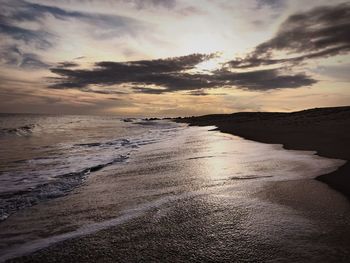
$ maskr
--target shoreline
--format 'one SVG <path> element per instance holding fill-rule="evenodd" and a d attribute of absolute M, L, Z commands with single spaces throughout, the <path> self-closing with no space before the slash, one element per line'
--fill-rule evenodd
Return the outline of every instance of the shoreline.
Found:
<path fill-rule="evenodd" d="M 316 151 L 316 154 L 323 157 L 346 160 L 346 163 L 335 171 L 327 174 L 318 175 L 315 179 L 324 183 L 343 194 L 350 199 L 350 106 L 346 107 L 318 108 L 295 112 L 288 113 L 262 112 L 245 112 L 230 114 L 217 114 L 194 117 L 175 118 L 174 121 L 188 124 L 191 126 L 216 126 L 218 131 L 242 137 L 242 138 L 259 142 L 271 144 L 282 144 L 284 149 L 291 150 L 299 150 Z"/>
<path fill-rule="evenodd" d="M 336 262 L 350 256 L 350 232 L 349 226 L 350 205 L 346 198 L 326 185 L 310 178 L 303 180 L 303 167 L 316 176 L 334 161 L 325 159 L 314 164 L 314 159 L 324 159 L 309 153 L 294 153 L 298 156 L 305 155 L 292 162 L 293 154 L 277 147 L 222 135 L 219 131 L 212 133 L 206 128 L 192 128 L 181 131 L 180 137 L 172 137 L 171 142 L 162 142 L 156 147 L 150 145 L 135 153 L 128 163 L 108 167 L 89 177 L 83 185 L 75 190 L 73 194 L 41 204 L 25 211 L 20 212 L 1 224 L 0 233 L 4 241 L 2 261 L 8 258 L 8 262 L 53 262 L 57 260 L 67 262 L 115 262 L 162 261 L 185 262 L 189 257 L 193 261 L 272 261 L 283 258 L 285 262 L 302 262 L 307 261 Z M 274 175 L 295 175 L 299 170 L 301 179 L 282 181 L 254 180 L 255 172 L 264 177 Z M 276 158 L 281 160 L 282 165 L 274 165 Z M 242 165 L 248 164 L 242 171 Z"/>

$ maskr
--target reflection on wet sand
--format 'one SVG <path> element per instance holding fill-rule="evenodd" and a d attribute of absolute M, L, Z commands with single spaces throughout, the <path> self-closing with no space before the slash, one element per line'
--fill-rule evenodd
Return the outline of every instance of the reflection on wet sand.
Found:
<path fill-rule="evenodd" d="M 344 226 L 349 224 L 350 207 L 342 196 L 312 178 L 322 173 L 334 170 L 344 162 L 318 157 L 309 152 L 287 151 L 276 145 L 261 144 L 201 128 L 190 127 L 179 131 L 172 139 L 144 147 L 125 163 L 112 166 L 92 175 L 85 184 L 68 196 L 45 203 L 20 212 L 1 224 L 0 231 L 2 260 L 14 257 L 28 255 L 13 261 L 30 261 L 34 262 L 59 260 L 70 262 L 92 262 L 99 261 L 110 262 L 167 261 L 172 262 L 199 261 L 264 261 L 273 260 L 289 262 L 318 261 L 338 262 L 348 257 L 350 250 L 349 234 Z M 316 189 L 312 196 L 337 204 L 337 211 L 341 211 L 341 215 L 335 215 L 332 209 L 326 210 L 321 205 L 310 205 L 311 201 L 299 192 Z"/>

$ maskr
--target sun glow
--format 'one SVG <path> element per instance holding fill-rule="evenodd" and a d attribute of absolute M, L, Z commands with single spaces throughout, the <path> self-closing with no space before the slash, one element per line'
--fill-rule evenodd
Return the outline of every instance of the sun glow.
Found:
<path fill-rule="evenodd" d="M 221 68 L 223 63 L 224 63 L 225 59 L 222 55 L 223 54 L 218 54 L 215 58 L 205 61 L 202 62 L 195 67 L 196 71 L 202 72 L 209 73 L 212 71 L 213 71 L 217 70 Z"/>
<path fill-rule="evenodd" d="M 212 71 L 219 68 L 219 66 L 220 66 L 218 62 L 213 60 L 209 60 L 209 61 L 202 62 L 201 64 L 197 65 L 197 68 L 202 71 Z"/>

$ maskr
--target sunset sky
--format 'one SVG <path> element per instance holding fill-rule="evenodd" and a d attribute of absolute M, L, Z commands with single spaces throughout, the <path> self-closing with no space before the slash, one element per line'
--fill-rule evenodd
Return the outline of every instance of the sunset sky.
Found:
<path fill-rule="evenodd" d="M 114 114 L 118 116 L 182 116 L 243 111 L 293 111 L 307 108 L 350 105 L 350 2 L 320 0 L 166 0 L 0 0 L 1 9 L 0 18 L 0 112 L 79 114 Z"/>

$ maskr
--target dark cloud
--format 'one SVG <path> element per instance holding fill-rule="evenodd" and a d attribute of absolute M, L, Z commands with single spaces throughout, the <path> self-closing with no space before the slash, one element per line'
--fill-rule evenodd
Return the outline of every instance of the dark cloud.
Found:
<path fill-rule="evenodd" d="M 309 86 L 317 82 L 317 81 L 303 73 L 290 73 L 288 74 L 283 72 L 283 69 L 268 69 L 266 70 L 261 70 L 246 72 L 240 72 L 240 73 L 222 70 L 215 75 L 215 79 L 216 79 L 222 82 L 222 84 L 228 83 L 230 85 L 236 86 L 245 89 L 254 90 L 258 91 L 275 89 L 288 88 L 296 88 L 300 87 Z"/>
<path fill-rule="evenodd" d="M 168 91 L 165 89 L 154 88 L 138 87 L 134 87 L 132 88 L 135 93 L 152 94 L 163 94 L 161 93 Z"/>
<path fill-rule="evenodd" d="M 159 6 L 167 8 L 172 8 L 176 6 L 176 0 L 130 0 L 124 0 L 124 2 L 133 3 L 136 7 L 141 9 L 151 7 L 157 7 Z"/>
<path fill-rule="evenodd" d="M 27 45 L 32 44 L 33 44 L 35 48 L 40 49 L 47 49 L 53 46 L 51 40 L 55 37 L 51 34 L 47 32 L 40 30 L 33 30 L 21 28 L 13 25 L 9 25 L 4 23 L 0 23 L 0 36 L 2 37 L 7 36 L 12 38 L 12 39 L 20 41 Z"/>
<path fill-rule="evenodd" d="M 109 6 L 114 8 L 119 6 L 119 4 L 127 5 L 133 8 L 139 9 L 160 8 L 164 8 L 171 9 L 175 7 L 177 3 L 177 0 L 60 0 L 59 2 L 66 4 L 78 3 L 81 4 L 85 5 L 86 4 L 90 5 L 92 4 Z M 57 0 L 46 0 L 45 3 L 50 3 L 57 4 Z"/>
<path fill-rule="evenodd" d="M 57 67 L 51 69 L 51 71 L 60 76 L 52 80 L 55 82 L 49 88 L 62 89 L 73 88 L 85 91 L 90 85 L 105 86 L 127 84 L 132 87 L 133 93 L 160 94 L 168 92 L 187 91 L 199 91 L 207 88 L 230 87 L 235 87 L 252 90 L 265 90 L 283 88 L 294 88 L 311 85 L 317 82 L 303 73 L 295 74 L 291 74 L 283 73 L 283 69 L 264 70 L 239 73 L 223 69 L 216 71 L 211 74 L 194 74 L 187 71 L 204 61 L 213 58 L 214 55 L 192 54 L 187 56 L 164 59 L 135 61 L 127 62 L 102 62 L 96 63 L 96 67 L 90 70 L 80 69 L 73 69 Z"/>
<path fill-rule="evenodd" d="M 71 11 L 63 9 L 58 7 L 45 5 L 41 4 L 32 3 L 22 0 L 13 0 L 15 1 L 6 2 L 2 7 L 6 11 L 5 15 L 1 15 L 1 20 L 9 22 L 22 22 L 31 21 L 44 22 L 42 21 L 48 14 L 60 20 L 74 19 L 78 19 L 95 25 L 102 25 L 110 27 L 127 27 L 131 26 L 130 24 L 136 25 L 136 20 L 122 16 L 114 15 L 107 15 L 95 13 L 91 13 L 76 11 Z"/>
<path fill-rule="evenodd" d="M 121 16 L 113 15 L 107 15 L 74 11 L 70 11 L 57 7 L 33 3 L 22 0 L 14 0 L 12 1 L 0 1 L 2 10 L 0 16 L 0 37 L 4 39 L 9 39 L 13 41 L 18 45 L 20 44 L 32 47 L 38 49 L 47 49 L 53 47 L 57 41 L 59 37 L 43 29 L 46 28 L 45 19 L 49 16 L 57 19 L 66 21 L 75 19 L 93 26 L 97 30 L 91 30 L 90 34 L 98 38 L 106 38 L 118 36 L 125 34 L 133 34 L 142 28 L 142 24 L 134 19 Z M 39 29 L 35 30 L 27 28 L 24 26 L 26 22 L 36 22 Z"/>
<path fill-rule="evenodd" d="M 22 54 L 22 61 L 21 61 L 19 66 L 23 68 L 38 69 L 42 68 L 46 68 L 46 69 L 50 67 L 50 65 L 42 61 L 40 57 L 37 55 L 33 53 L 26 53 Z"/>
<path fill-rule="evenodd" d="M 6 20 L 15 21 L 39 21 L 49 14 L 53 16 L 58 19 L 65 19 L 68 17 L 85 18 L 83 17 L 87 16 L 80 12 L 69 11 L 56 7 L 27 2 L 22 0 L 16 0 L 8 2 L 4 6 L 7 14 L 5 15 Z"/>
<path fill-rule="evenodd" d="M 102 62 L 96 63 L 96 66 L 100 67 L 106 70 L 110 70 L 119 72 L 128 71 L 132 70 L 135 73 L 156 73 L 173 72 L 177 72 L 192 69 L 198 64 L 202 62 L 210 59 L 215 57 L 215 54 L 208 54 L 210 55 L 202 54 L 193 54 L 185 56 L 164 59 L 148 60 L 135 61 L 127 62 Z"/>
<path fill-rule="evenodd" d="M 22 52 L 19 48 L 15 46 L 10 46 L 12 47 L 4 47 L 0 52 L 1 60 L 2 64 L 8 65 L 9 66 L 13 66 L 25 69 L 33 69 L 48 68 L 51 66 L 50 65 L 42 60 L 37 54 L 31 53 Z"/>
<path fill-rule="evenodd" d="M 257 47 L 257 52 L 268 52 L 272 50 L 285 50 L 298 53 L 307 52 L 312 52 L 325 50 L 331 47 L 349 45 L 350 43 L 350 3 L 345 3 L 335 6 L 319 7 L 307 12 L 293 15 L 288 18 L 281 26 L 276 36 L 272 39 L 262 44 Z"/>
<path fill-rule="evenodd" d="M 47 31 L 46 21 L 45 18 L 50 17 L 60 20 L 66 21 L 75 19 L 91 25 L 99 30 L 93 30 L 89 33 L 95 37 L 99 37 L 107 38 L 113 36 L 125 34 L 133 34 L 136 29 L 141 26 L 136 20 L 120 16 L 105 15 L 93 13 L 70 11 L 57 7 L 33 3 L 22 0 L 16 0 L 8 1 L 0 0 L 1 7 L 0 20 L 0 37 L 3 41 L 0 45 L 1 63 L 2 64 L 28 69 L 49 68 L 48 63 L 42 60 L 39 55 L 35 54 L 39 50 L 47 50 L 55 46 L 59 38 L 55 35 Z M 79 65 L 74 62 L 64 62 L 57 66 L 61 68 L 71 68 Z M 33 23 L 35 30 L 27 28 L 26 23 Z M 30 52 L 26 52 L 22 50 L 33 50 Z"/>
<path fill-rule="evenodd" d="M 193 90 L 195 91 L 191 91 L 187 93 L 188 95 L 197 96 L 204 96 L 211 95 L 203 90 Z"/>
<path fill-rule="evenodd" d="M 105 90 L 98 89 L 100 90 L 85 88 L 80 90 L 82 91 L 92 93 L 108 95 L 122 95 L 127 93 L 119 91 L 108 89 L 110 90 L 103 89 Z"/>
<path fill-rule="evenodd" d="M 60 67 L 52 68 L 51 71 L 56 74 L 62 76 L 57 80 L 60 80 L 51 87 L 57 88 L 74 87 L 79 88 L 87 86 L 91 84 L 100 85 L 108 85 L 128 83 L 133 83 L 149 85 L 154 84 L 161 86 L 167 86 L 171 87 L 185 85 L 196 85 L 198 88 L 198 80 L 193 80 L 195 79 L 194 75 L 181 72 L 193 68 L 198 64 L 213 57 L 214 55 L 193 54 L 187 56 L 171 58 L 167 59 L 147 60 L 127 62 L 102 62 L 96 63 L 96 68 L 89 70 L 74 70 Z"/>
<path fill-rule="evenodd" d="M 71 68 L 78 67 L 79 65 L 78 63 L 72 62 L 61 62 L 59 63 L 58 63 L 57 67 L 60 68 Z"/>
<path fill-rule="evenodd" d="M 284 0 L 257 0 L 257 8 L 261 8 L 265 6 L 268 6 L 275 9 L 280 9 L 286 6 L 286 1 Z"/>
<path fill-rule="evenodd" d="M 350 51 L 350 3 L 344 3 L 339 5 L 318 7 L 307 12 L 296 14 L 291 16 L 282 23 L 275 37 L 257 46 L 254 51 L 245 58 L 233 60 L 228 63 L 232 68 L 243 68 L 254 67 L 262 65 L 269 65 L 281 63 L 298 63 L 307 59 L 318 58 L 339 55 Z M 281 59 L 273 58 L 274 52 L 283 51 L 292 54 L 297 54 L 293 57 L 288 59 Z"/>

